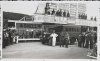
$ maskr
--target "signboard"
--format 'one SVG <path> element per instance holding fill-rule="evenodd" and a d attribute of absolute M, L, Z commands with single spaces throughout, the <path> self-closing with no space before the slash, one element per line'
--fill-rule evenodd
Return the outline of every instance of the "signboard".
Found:
<path fill-rule="evenodd" d="M 44 22 L 48 22 L 53 23 L 54 21 L 54 16 L 48 16 L 50 15 L 44 17 Z"/>
<path fill-rule="evenodd" d="M 86 5 L 81 3 L 79 3 L 78 6 L 78 12 L 81 13 L 85 13 L 86 11 Z"/>
<path fill-rule="evenodd" d="M 35 24 L 23 23 L 16 23 L 16 27 L 17 29 L 22 28 L 33 28 L 31 29 L 36 28 L 37 28 L 37 29 L 42 27 L 42 25 L 40 24 Z"/>
<path fill-rule="evenodd" d="M 55 9 L 57 9 L 57 4 L 55 3 L 50 3 L 49 7 L 50 5 L 50 8 Z"/>
<path fill-rule="evenodd" d="M 31 16 L 26 16 L 25 19 L 25 21 L 34 21 L 34 18 Z"/>
<path fill-rule="evenodd" d="M 75 2 L 74 4 L 70 4 L 70 15 L 71 17 L 75 17 L 76 19 L 77 9 L 77 4 Z"/>

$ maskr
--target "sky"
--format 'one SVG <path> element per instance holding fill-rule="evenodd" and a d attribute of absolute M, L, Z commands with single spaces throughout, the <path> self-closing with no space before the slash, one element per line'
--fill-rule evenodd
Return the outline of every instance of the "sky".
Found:
<path fill-rule="evenodd" d="M 33 15 L 36 12 L 36 10 L 39 4 L 41 3 L 41 2 L 4 2 L 2 3 L 2 10 L 8 12 L 22 13 L 23 14 Z M 100 17 L 100 11 L 99 12 L 100 4 L 98 2 L 84 2 L 86 4 L 87 10 L 86 13 L 87 13 L 89 19 L 92 16 L 95 17 L 96 16 L 97 18 Z M 63 2 L 63 3 L 73 3 L 73 2 Z M 78 2 L 78 3 L 83 3 L 83 2 Z M 42 9 L 41 8 L 39 9 L 41 11 Z M 46 2 L 42 2 L 42 3 L 46 3 Z M 75 3 L 75 2 L 74 2 Z M 77 3 L 77 2 L 76 3 Z"/>

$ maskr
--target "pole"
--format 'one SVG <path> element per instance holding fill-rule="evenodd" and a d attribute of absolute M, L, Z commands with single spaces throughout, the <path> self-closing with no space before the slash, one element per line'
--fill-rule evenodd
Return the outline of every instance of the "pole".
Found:
<path fill-rule="evenodd" d="M 36 10 L 35 13 L 36 14 L 38 10 L 39 5 L 38 5 Z"/>

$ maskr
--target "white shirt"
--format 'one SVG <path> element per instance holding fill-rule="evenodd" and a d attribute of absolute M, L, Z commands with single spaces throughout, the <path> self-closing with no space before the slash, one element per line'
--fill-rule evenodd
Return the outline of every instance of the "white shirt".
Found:
<path fill-rule="evenodd" d="M 51 39 L 56 40 L 56 38 L 58 35 L 54 33 L 49 36 L 54 38 Z"/>

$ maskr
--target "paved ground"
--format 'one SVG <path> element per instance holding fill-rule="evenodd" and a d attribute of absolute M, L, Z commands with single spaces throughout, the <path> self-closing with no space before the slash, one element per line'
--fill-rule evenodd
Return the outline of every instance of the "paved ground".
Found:
<path fill-rule="evenodd" d="M 25 58 L 40 59 L 91 59 L 85 55 L 87 55 L 87 49 L 83 48 L 80 48 L 74 45 L 70 45 L 69 48 L 60 47 L 58 46 L 54 47 L 46 45 L 43 45 L 39 42 L 24 42 L 22 43 L 11 45 L 3 49 L 3 58 Z"/>

